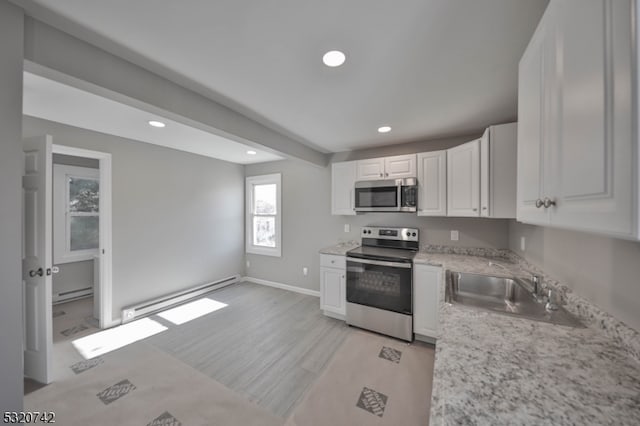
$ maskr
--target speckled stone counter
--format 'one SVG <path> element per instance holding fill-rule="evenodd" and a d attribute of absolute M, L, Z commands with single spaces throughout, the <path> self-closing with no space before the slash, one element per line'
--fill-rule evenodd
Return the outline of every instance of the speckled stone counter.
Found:
<path fill-rule="evenodd" d="M 431 408 L 430 425 L 640 425 L 640 363 L 635 356 L 638 334 L 565 289 L 567 309 L 580 316 L 587 328 L 571 328 L 493 313 L 459 305 L 451 305 L 444 302 L 444 290 L 441 291 L 440 334 L 437 342 Z M 507 276 L 523 276 L 539 272 L 509 251 L 446 253 L 422 251 L 418 253 L 413 262 L 440 266 L 449 270 Z M 554 287 L 563 289 L 559 282 L 549 281 Z M 487 254 L 492 257 L 482 257 L 478 254 Z"/>
<path fill-rule="evenodd" d="M 319 253 L 323 254 L 338 255 L 342 255 L 342 256 L 346 255 L 346 252 L 350 250 L 358 247 L 361 245 L 360 242 L 352 241 L 344 242 L 331 246 L 319 250 Z"/>

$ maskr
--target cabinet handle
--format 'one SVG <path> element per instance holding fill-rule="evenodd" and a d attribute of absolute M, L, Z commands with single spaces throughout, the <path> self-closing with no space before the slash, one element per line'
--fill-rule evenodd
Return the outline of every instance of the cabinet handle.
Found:
<path fill-rule="evenodd" d="M 383 177 L 383 173 L 381 173 L 380 172 L 379 177 Z"/>
<path fill-rule="evenodd" d="M 387 173 L 385 173 L 385 177 L 388 177 L 389 174 Z"/>
<path fill-rule="evenodd" d="M 556 204 L 555 200 L 553 200 L 547 197 L 546 196 L 543 202 L 544 207 L 547 208 L 552 207 L 550 206 L 555 206 Z"/>
<path fill-rule="evenodd" d="M 475 212 L 479 209 L 476 208 L 471 209 Z"/>
<path fill-rule="evenodd" d="M 487 209 L 486 205 L 485 207 L 482 207 L 482 210 L 487 210 Z"/>
<path fill-rule="evenodd" d="M 543 199 L 537 199 L 535 202 L 536 209 L 537 208 L 541 208 L 544 204 L 545 203 L 541 200 Z"/>

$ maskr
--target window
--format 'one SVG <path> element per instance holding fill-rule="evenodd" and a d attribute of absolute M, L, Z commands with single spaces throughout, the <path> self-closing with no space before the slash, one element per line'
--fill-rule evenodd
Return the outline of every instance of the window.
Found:
<path fill-rule="evenodd" d="M 91 259 L 98 254 L 99 240 L 99 170 L 91 168 L 54 164 L 54 198 L 53 202 L 54 222 L 54 264 L 66 263 Z"/>
<path fill-rule="evenodd" d="M 246 178 L 246 252 L 279 257 L 281 256 L 281 174 L 272 174 Z"/>

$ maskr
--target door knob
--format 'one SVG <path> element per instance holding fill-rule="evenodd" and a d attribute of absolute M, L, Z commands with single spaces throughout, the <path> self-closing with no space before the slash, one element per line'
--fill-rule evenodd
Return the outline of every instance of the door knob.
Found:
<path fill-rule="evenodd" d="M 31 277 L 35 277 L 36 275 L 41 277 L 44 275 L 44 271 L 43 268 L 39 268 L 38 270 L 30 270 L 29 272 L 29 276 Z"/>
<path fill-rule="evenodd" d="M 536 209 L 537 208 L 541 208 L 544 204 L 545 203 L 541 200 L 543 199 L 537 199 L 535 202 Z"/>
<path fill-rule="evenodd" d="M 555 200 L 549 199 L 551 198 L 546 197 L 543 202 L 544 207 L 547 208 L 552 207 L 550 206 L 555 206 L 556 204 Z"/>

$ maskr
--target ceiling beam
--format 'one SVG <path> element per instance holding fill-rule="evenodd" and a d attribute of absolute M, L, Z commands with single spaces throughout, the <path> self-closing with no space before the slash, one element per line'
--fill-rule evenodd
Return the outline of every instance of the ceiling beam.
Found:
<path fill-rule="evenodd" d="M 316 165 L 325 166 L 329 160 L 327 155 L 276 131 L 200 94 L 186 88 L 130 62 L 53 27 L 28 15 L 25 19 L 25 69 L 30 72 L 145 110 L 226 138 L 287 157 L 300 159 Z"/>

